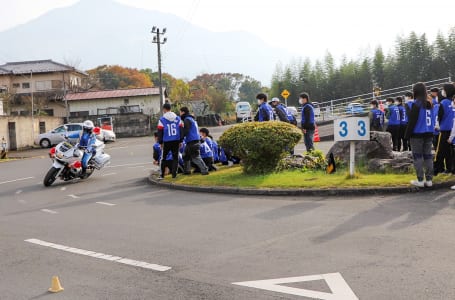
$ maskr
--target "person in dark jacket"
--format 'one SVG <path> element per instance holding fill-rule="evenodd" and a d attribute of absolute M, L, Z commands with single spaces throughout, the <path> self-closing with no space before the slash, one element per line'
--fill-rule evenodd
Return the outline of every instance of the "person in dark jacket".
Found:
<path fill-rule="evenodd" d="M 282 106 L 280 103 L 280 102 L 279 98 L 273 97 L 270 103 L 270 104 L 274 110 L 275 113 L 279 121 L 285 122 L 289 122 L 287 115 L 287 111 L 286 107 Z"/>
<path fill-rule="evenodd" d="M 431 100 L 427 98 L 427 91 L 424 83 L 416 83 L 413 87 L 413 93 L 415 100 L 410 111 L 408 125 L 405 135 L 405 137 L 410 139 L 410 143 L 417 177 L 417 180 L 412 180 L 410 184 L 420 187 L 432 187 L 433 169 L 432 142 L 435 123 L 435 117 L 432 111 L 433 109 L 433 104 Z"/>
<path fill-rule="evenodd" d="M 400 96 L 396 98 L 396 100 L 397 106 L 400 112 L 400 137 L 401 143 L 403 148 L 401 149 L 404 151 L 408 151 L 409 147 L 408 146 L 408 140 L 404 138 L 408 122 L 408 119 L 406 109 L 404 105 L 403 104 L 403 98 Z M 401 150 L 400 148 L 399 151 Z"/>
<path fill-rule="evenodd" d="M 445 83 L 441 91 L 442 99 L 439 103 L 438 119 L 439 123 L 439 127 L 440 131 L 436 148 L 436 160 L 434 169 L 435 175 L 440 172 L 448 173 L 452 171 L 452 150 L 451 144 L 447 142 L 448 139 L 453 126 L 453 122 L 454 114 L 452 108 L 452 98 L 455 94 L 455 86 L 451 83 Z"/>
<path fill-rule="evenodd" d="M 275 119 L 273 110 L 271 106 L 267 102 L 267 97 L 268 96 L 263 93 L 259 93 L 256 97 L 258 104 L 258 111 L 254 119 L 256 121 L 262 122 L 267 121 L 272 121 Z"/>
<path fill-rule="evenodd" d="M 372 100 L 370 104 L 371 104 L 371 109 L 369 113 L 370 126 L 370 130 L 373 131 L 383 131 L 384 121 L 384 114 L 378 107 L 379 105 L 377 100 Z"/>
<path fill-rule="evenodd" d="M 385 114 L 385 115 L 388 120 L 387 131 L 391 134 L 393 151 L 399 151 L 401 147 L 400 130 L 400 124 L 401 120 L 399 108 L 394 104 L 394 99 L 390 97 L 386 99 L 386 103 L 388 104 Z"/>
<path fill-rule="evenodd" d="M 191 174 L 191 163 L 195 164 L 201 171 L 201 175 L 208 175 L 208 169 L 201 157 L 200 152 L 200 137 L 197 123 L 192 115 L 190 115 L 188 107 L 180 107 L 180 115 L 184 125 L 183 128 L 183 135 L 186 144 L 183 156 L 184 160 L 184 174 Z"/>
<path fill-rule="evenodd" d="M 163 105 L 163 116 L 159 120 L 157 128 L 158 130 L 158 142 L 160 145 L 162 151 L 161 156 L 162 161 L 167 159 L 169 151 L 172 153 L 173 161 L 171 169 L 172 177 L 173 178 L 177 177 L 179 147 L 183 140 L 182 131 L 183 124 L 179 116 L 178 116 L 173 112 L 171 110 L 171 106 L 168 102 Z M 162 162 L 160 166 L 161 172 L 159 179 L 164 178 L 165 172 L 165 166 Z"/>
<path fill-rule="evenodd" d="M 304 136 L 304 141 L 307 152 L 314 150 L 313 140 L 315 128 L 314 110 L 309 97 L 308 93 L 301 93 L 299 96 L 299 102 L 302 106 L 301 126 Z"/>

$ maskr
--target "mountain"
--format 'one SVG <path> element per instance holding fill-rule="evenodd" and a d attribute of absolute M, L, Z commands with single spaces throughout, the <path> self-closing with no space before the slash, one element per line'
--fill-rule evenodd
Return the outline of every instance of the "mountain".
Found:
<path fill-rule="evenodd" d="M 267 86 L 270 82 L 272 73 L 278 61 L 288 61 L 292 55 L 285 50 L 270 46 L 256 36 L 245 31 L 227 32 L 215 32 L 191 24 L 183 19 L 171 14 L 131 7 L 109 0 L 83 0 L 71 6 L 55 9 L 31 21 L 0 33 L 0 63 L 12 61 L 51 59 L 64 63 L 80 61 L 79 69 L 88 69 L 105 64 L 117 64 L 128 67 L 157 69 L 157 53 L 156 44 L 151 43 L 153 36 L 150 32 L 153 26 L 167 29 L 166 35 L 168 42 L 162 46 L 162 70 L 176 77 L 191 79 L 201 73 L 234 72 L 252 76 Z"/>

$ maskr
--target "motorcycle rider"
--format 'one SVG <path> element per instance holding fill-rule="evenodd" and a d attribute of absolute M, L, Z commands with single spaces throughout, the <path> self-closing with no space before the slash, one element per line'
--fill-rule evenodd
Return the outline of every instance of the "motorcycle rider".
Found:
<path fill-rule="evenodd" d="M 87 166 L 89 159 L 94 155 L 96 151 L 93 146 L 96 141 L 96 136 L 94 132 L 94 125 L 91 120 L 87 120 L 83 122 L 82 130 L 81 132 L 72 134 L 67 137 L 72 138 L 79 138 L 78 145 L 77 143 L 78 148 L 84 151 L 84 153 L 81 161 L 82 167 L 82 171 L 81 176 L 84 176 L 86 174 Z"/>

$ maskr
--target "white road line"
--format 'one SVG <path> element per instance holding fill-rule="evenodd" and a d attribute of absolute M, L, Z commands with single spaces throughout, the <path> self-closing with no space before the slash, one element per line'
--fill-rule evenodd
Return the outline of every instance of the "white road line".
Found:
<path fill-rule="evenodd" d="M 18 190 L 18 192 L 17 190 L 15 194 L 19 194 L 22 193 L 22 190 Z"/>
<path fill-rule="evenodd" d="M 73 194 L 69 194 L 68 196 L 74 199 L 76 199 L 80 198 L 80 197 Z"/>
<path fill-rule="evenodd" d="M 153 162 L 145 162 L 147 163 L 141 162 L 143 163 L 135 163 L 129 164 L 115 165 L 111 165 L 104 167 L 107 168 L 123 167 L 128 166 L 135 166 L 147 164 L 153 164 Z"/>
<path fill-rule="evenodd" d="M 65 191 L 66 189 L 66 187 L 61 187 L 60 189 L 61 191 Z"/>
<path fill-rule="evenodd" d="M 57 214 L 59 212 L 47 209 L 41 209 L 42 213 L 43 212 L 54 214 Z"/>
<path fill-rule="evenodd" d="M 127 167 L 131 169 L 134 168 L 144 168 L 144 166 L 142 165 L 138 165 L 140 166 L 135 166 Z"/>
<path fill-rule="evenodd" d="M 149 269 L 162 272 L 167 271 L 171 269 L 171 267 L 155 264 L 148 263 L 143 261 L 139 261 L 112 255 L 86 250 L 71 247 L 52 243 L 44 241 L 37 239 L 28 239 L 24 241 L 27 242 L 64 251 L 77 254 L 88 256 L 95 258 L 111 261 L 124 264 L 138 267 L 146 269 Z"/>
<path fill-rule="evenodd" d="M 36 177 L 28 177 L 24 178 L 20 178 L 12 180 L 1 182 L 0 181 L 0 185 L 3 184 L 15 182 L 20 181 L 31 179 L 35 178 Z"/>
<path fill-rule="evenodd" d="M 22 204 L 25 204 L 27 202 L 25 200 L 21 199 L 19 199 L 18 202 Z"/>
<path fill-rule="evenodd" d="M 95 202 L 98 204 L 110 206 L 115 206 L 116 204 L 105 202 Z"/>
<path fill-rule="evenodd" d="M 122 149 L 129 148 L 126 146 L 122 146 L 120 147 L 114 147 L 106 149 L 106 150 L 110 151 L 108 150 Z"/>
<path fill-rule="evenodd" d="M 101 175 L 103 176 L 108 176 L 115 175 L 118 173 L 107 173 L 105 174 Z"/>

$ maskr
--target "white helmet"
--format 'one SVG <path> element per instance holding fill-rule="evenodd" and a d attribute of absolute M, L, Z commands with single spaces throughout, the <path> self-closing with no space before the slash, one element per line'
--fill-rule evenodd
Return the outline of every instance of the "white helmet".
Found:
<path fill-rule="evenodd" d="M 94 124 L 91 120 L 87 120 L 83 122 L 83 129 L 90 130 L 90 131 L 93 130 L 94 126 Z"/>

